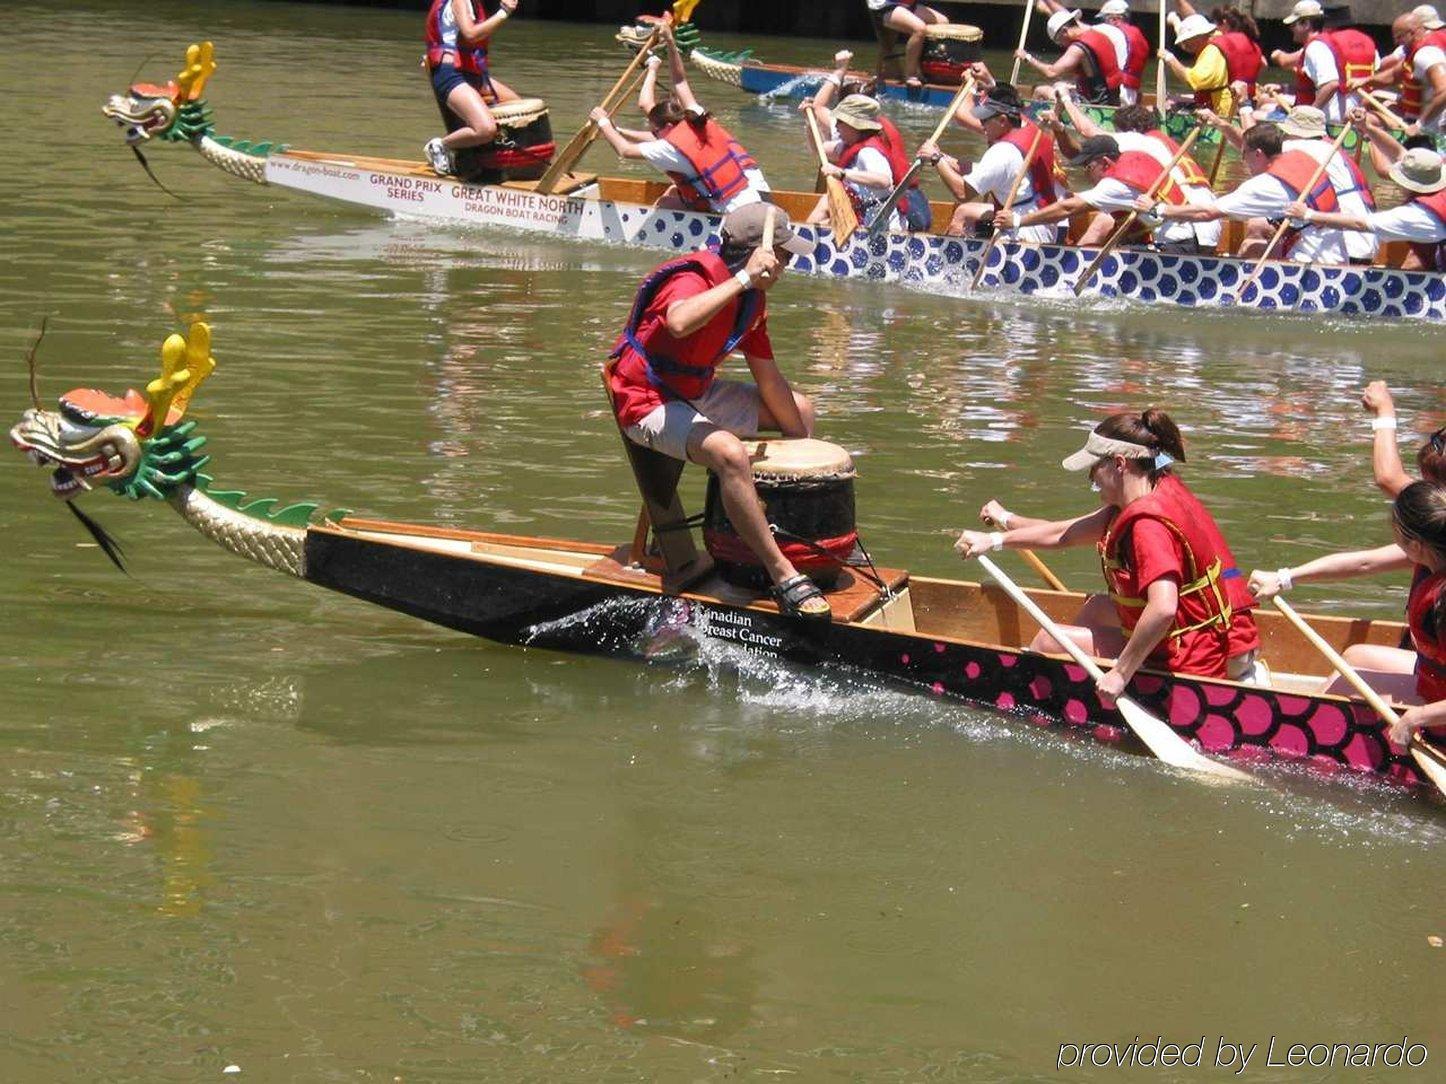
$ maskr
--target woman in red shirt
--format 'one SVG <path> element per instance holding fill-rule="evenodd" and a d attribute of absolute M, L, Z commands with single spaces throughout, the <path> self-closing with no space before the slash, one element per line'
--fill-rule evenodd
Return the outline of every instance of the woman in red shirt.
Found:
<path fill-rule="evenodd" d="M 1093 430 L 1083 448 L 1063 461 L 1066 470 L 1087 470 L 1104 507 L 1068 521 L 1018 521 L 993 501 L 983 511 L 1010 528 L 992 533 L 964 531 L 954 548 L 967 558 L 1000 548 L 1055 548 L 1094 542 L 1098 547 L 1109 594 L 1091 597 L 1065 632 L 1094 656 L 1118 658 L 1098 687 L 1107 698 L 1121 694 L 1141 665 L 1210 677 L 1257 680 L 1259 638 L 1243 580 L 1228 547 L 1211 515 L 1169 467 L 1186 459 L 1179 428 L 1162 410 L 1113 414 Z M 1029 645 L 1032 650 L 1058 653 L 1060 646 L 1043 632 Z"/>

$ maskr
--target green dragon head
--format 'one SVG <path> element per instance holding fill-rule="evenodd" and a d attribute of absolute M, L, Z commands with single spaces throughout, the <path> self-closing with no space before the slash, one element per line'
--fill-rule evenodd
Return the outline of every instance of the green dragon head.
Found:
<path fill-rule="evenodd" d="M 201 94 L 208 79 L 215 72 L 214 47 L 210 41 L 192 45 L 187 49 L 185 66 L 176 78 L 163 86 L 143 83 L 133 84 L 125 94 L 112 94 L 101 111 L 124 130 L 127 144 L 133 146 L 154 138 L 179 142 L 191 141 L 213 133 L 212 114 Z"/>
<path fill-rule="evenodd" d="M 170 335 L 161 347 L 161 375 L 147 385 L 144 395 L 132 389 L 120 398 L 92 389 L 77 389 L 60 396 L 58 412 L 29 408 L 10 432 L 11 441 L 40 467 L 55 467 L 50 481 L 53 494 L 67 500 L 101 483 L 121 495 L 137 500 L 147 497 L 163 499 L 182 484 L 192 484 L 210 457 L 200 454 L 206 438 L 193 435 L 195 423 L 182 420 L 192 394 L 216 367 L 210 352 L 210 328 L 199 321 L 191 326 L 188 336 Z"/>

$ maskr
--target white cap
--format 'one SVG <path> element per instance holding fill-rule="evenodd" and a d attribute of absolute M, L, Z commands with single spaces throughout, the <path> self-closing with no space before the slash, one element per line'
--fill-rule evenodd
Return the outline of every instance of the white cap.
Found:
<path fill-rule="evenodd" d="M 1127 0 L 1107 0 L 1099 9 L 1097 16 L 1097 21 L 1110 17 L 1126 16 L 1131 12 Z"/>
<path fill-rule="evenodd" d="M 1216 25 L 1206 17 L 1197 13 L 1190 15 L 1179 21 L 1175 28 L 1175 43 L 1178 44 L 1184 41 L 1211 33 L 1217 29 Z"/>
<path fill-rule="evenodd" d="M 1282 21 L 1287 27 L 1304 18 L 1324 18 L 1324 11 L 1318 0 L 1299 0 L 1295 4 L 1290 15 L 1286 16 Z"/>
<path fill-rule="evenodd" d="M 1413 13 L 1421 20 L 1426 29 L 1431 30 L 1446 28 L 1446 22 L 1443 22 L 1436 8 L 1431 5 L 1420 5 L 1413 9 Z"/>
<path fill-rule="evenodd" d="M 1081 14 L 1080 10 L 1069 11 L 1061 9 L 1050 15 L 1047 24 L 1047 36 L 1052 40 L 1057 40 L 1058 34 L 1067 26 L 1080 20 Z"/>

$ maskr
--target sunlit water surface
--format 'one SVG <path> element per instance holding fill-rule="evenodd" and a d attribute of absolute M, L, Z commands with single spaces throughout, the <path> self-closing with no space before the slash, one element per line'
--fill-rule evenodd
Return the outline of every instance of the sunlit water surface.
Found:
<path fill-rule="evenodd" d="M 979 711 L 708 649 L 693 666 L 649 669 L 477 642 L 243 565 L 192 535 L 164 509 L 94 495 L 85 502 L 127 545 L 132 576 L 113 572 L 30 468 L 14 455 L 0 474 L 4 847 L 0 849 L 0 1075 L 7 1079 L 197 1080 L 236 1064 L 247 1079 L 1054 1079 L 1060 1043 L 1153 1040 L 1261 1043 L 1246 1079 L 1281 1079 L 1263 1066 L 1266 1043 L 1422 1041 L 1444 1059 L 1442 909 L 1443 821 L 1431 803 L 1278 769 L 1250 793 L 1202 787 L 1138 758 Z M 134 75 L 169 78 L 189 41 L 214 38 L 220 67 L 208 91 L 222 132 L 316 148 L 414 156 L 437 122 L 417 64 L 420 16 L 355 8 L 160 2 L 7 5 L 0 95 L 8 104 L 0 392 L 13 415 L 28 402 L 22 357 L 42 314 L 52 316 L 39 361 L 43 397 L 83 384 L 117 391 L 153 377 L 163 335 L 195 315 L 213 323 L 219 368 L 194 405 L 221 480 L 259 495 L 319 499 L 382 517 L 612 541 L 628 536 L 636 506 L 595 375 L 650 255 L 495 232 L 445 232 L 229 180 L 177 146 L 147 149 L 176 202 L 148 183 L 97 106 Z M 1445 422 L 1439 332 L 1424 327 L 925 295 L 902 289 L 796 277 L 773 293 L 772 334 L 786 373 L 819 402 L 822 433 L 856 454 L 863 531 L 879 559 L 934 575 L 966 575 L 948 545 L 989 496 L 1049 516 L 1088 510 L 1095 498 L 1057 463 L 1102 412 L 1157 403 L 1189 427 L 1187 477 L 1216 511 L 1246 566 L 1275 566 L 1386 538 L 1385 507 L 1371 486 L 1359 388 L 1375 376 L 1397 388 L 1406 438 Z M 609 30 L 518 21 L 495 46 L 502 76 L 547 99 L 564 138 L 621 67 Z M 785 187 L 812 183 L 796 112 L 700 81 L 699 91 Z M 1396 615 L 1404 585 L 1362 581 L 1302 593 L 1311 609 Z M 752 41 L 769 58 L 819 63 L 834 42 Z M 1094 557 L 1081 551 L 1052 561 L 1071 585 L 1096 583 Z M 902 111 L 901 124 L 920 138 L 931 114 Z"/>

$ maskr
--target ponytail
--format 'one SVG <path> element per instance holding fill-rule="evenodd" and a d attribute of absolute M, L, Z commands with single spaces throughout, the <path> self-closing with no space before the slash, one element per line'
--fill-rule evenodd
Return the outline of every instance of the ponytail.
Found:
<path fill-rule="evenodd" d="M 1186 461 L 1183 439 L 1178 428 L 1168 414 L 1161 410 L 1150 408 L 1140 413 L 1120 413 L 1109 416 L 1094 429 L 1101 436 L 1146 447 L 1158 457 L 1162 452 L 1170 461 L 1181 462 Z M 1169 467 L 1169 463 L 1157 460 L 1131 460 L 1150 473 L 1152 481 L 1157 481 Z"/>

